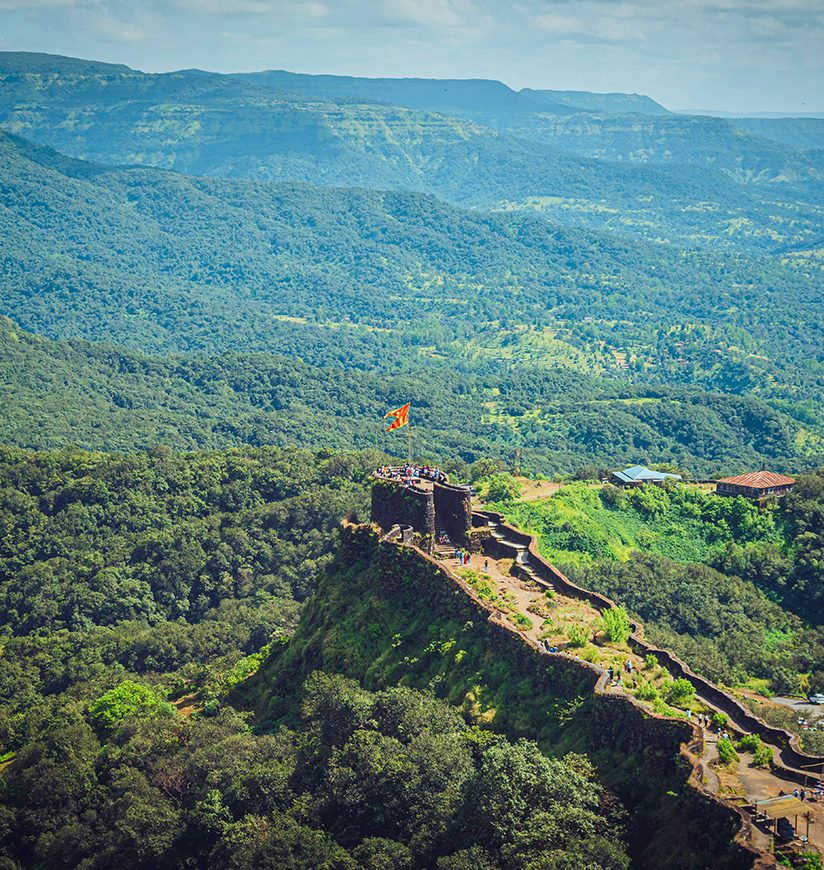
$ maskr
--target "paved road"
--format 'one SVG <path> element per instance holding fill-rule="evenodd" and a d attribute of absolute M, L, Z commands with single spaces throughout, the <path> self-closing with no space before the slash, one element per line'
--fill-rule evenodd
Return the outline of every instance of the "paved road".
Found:
<path fill-rule="evenodd" d="M 824 717 L 824 705 L 815 705 L 799 698 L 783 697 L 777 696 L 770 699 L 774 703 L 791 708 L 796 713 L 801 716 L 807 717 L 820 718 Z"/>

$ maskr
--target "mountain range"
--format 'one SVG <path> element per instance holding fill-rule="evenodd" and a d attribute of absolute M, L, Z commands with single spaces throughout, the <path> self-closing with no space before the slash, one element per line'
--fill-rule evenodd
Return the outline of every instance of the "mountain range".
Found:
<path fill-rule="evenodd" d="M 194 71 L 152 75 L 116 66 L 72 61 L 63 66 L 60 58 L 0 53 L 0 123 L 6 130 L 80 158 L 112 164 L 142 164 L 197 175 L 426 192 L 467 208 L 529 211 L 570 226 L 585 226 L 654 239 L 674 239 L 686 245 L 803 250 L 820 242 L 822 162 L 820 153 L 745 132 L 724 119 L 579 111 L 567 104 L 512 91 L 498 82 L 449 83 L 283 75 L 230 76 Z M 387 97 L 409 104 L 386 104 Z"/>

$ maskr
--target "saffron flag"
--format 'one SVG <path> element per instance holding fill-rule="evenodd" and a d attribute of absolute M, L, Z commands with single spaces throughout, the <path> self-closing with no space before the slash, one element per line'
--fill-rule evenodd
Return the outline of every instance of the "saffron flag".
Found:
<path fill-rule="evenodd" d="M 401 428 L 409 423 L 410 401 L 403 406 L 397 409 L 390 411 L 385 414 L 385 417 L 392 417 L 393 421 L 386 431 L 390 431 Z"/>

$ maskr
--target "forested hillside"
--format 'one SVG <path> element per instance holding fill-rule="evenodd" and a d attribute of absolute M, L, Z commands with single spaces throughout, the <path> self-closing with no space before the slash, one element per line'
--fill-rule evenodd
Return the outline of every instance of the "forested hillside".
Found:
<path fill-rule="evenodd" d="M 564 472 L 593 461 L 612 467 L 622 462 L 673 461 L 701 476 L 761 464 L 790 469 L 812 465 L 822 450 L 818 430 L 756 399 L 708 393 L 694 388 L 639 388 L 570 371 L 508 367 L 474 374 L 457 371 L 443 361 L 393 374 L 316 366 L 270 354 L 205 354 L 153 357 L 81 341 L 55 342 L 25 333 L 8 320 L 0 320 L 0 386 L 4 411 L 0 423 L 0 441 L 35 448 L 74 446 L 132 451 L 166 444 L 178 449 L 272 444 L 370 448 L 378 446 L 397 456 L 406 456 L 407 438 L 385 435 L 382 415 L 404 399 L 413 402 L 413 448 L 431 459 L 458 465 L 485 456 L 509 457 L 518 448 L 525 468 L 547 474 Z"/>
<path fill-rule="evenodd" d="M 437 866 L 446 868 L 523 862 L 525 856 L 576 856 L 585 864 L 620 870 L 628 865 L 619 804 L 605 797 L 585 756 L 548 760 L 533 742 L 514 742 L 467 724 L 457 709 L 418 691 L 391 688 L 373 695 L 339 676 L 316 674 L 291 693 L 302 706 L 288 728 L 261 735 L 225 701 L 229 693 L 293 627 L 298 605 L 328 563 L 340 515 L 365 506 L 365 477 L 377 455 L 268 449 L 177 456 L 160 450 L 129 456 L 72 451 L 40 454 L 4 450 L 0 456 L 0 618 L 4 627 L 0 693 L 0 759 L 6 762 L 0 803 L 0 860 L 8 867 L 97 867 L 197 866 L 368 868 Z M 557 831 L 532 832 L 536 812 Z"/>
<path fill-rule="evenodd" d="M 821 159 L 821 151 L 824 147 L 824 118 L 748 118 L 731 118 L 732 123 L 741 129 L 758 136 L 800 148 L 818 150 L 817 158 Z"/>
<path fill-rule="evenodd" d="M 280 95 L 299 95 L 305 98 L 381 103 L 469 118 L 506 134 L 554 146 L 582 156 L 617 161 L 699 166 L 716 170 L 746 184 L 791 184 L 809 192 L 818 190 L 824 179 L 824 157 L 809 150 L 821 147 L 821 121 L 803 123 L 804 119 L 779 120 L 752 124 L 745 120 L 673 114 L 647 97 L 636 95 L 524 89 L 516 93 L 499 82 L 404 79 L 366 79 L 341 76 L 305 75 L 276 70 L 234 75 L 235 79 L 262 87 Z"/>
<path fill-rule="evenodd" d="M 460 116 L 343 98 L 282 94 L 243 80 L 197 71 L 150 75 L 106 65 L 97 68 L 73 61 L 64 68 L 59 58 L 0 54 L 0 122 L 6 129 L 75 156 L 115 164 L 137 163 L 203 175 L 429 192 L 464 206 L 539 211 L 557 222 L 615 230 L 652 239 L 678 239 L 689 245 L 747 249 L 804 248 L 819 241 L 821 163 L 814 155 L 744 133 L 723 121 L 665 116 L 660 132 L 651 116 L 640 115 L 641 123 L 629 122 L 629 140 L 613 149 L 621 161 L 597 160 L 571 155 L 546 135 L 552 124 L 542 115 L 516 116 L 512 135 Z M 643 153 L 661 153 L 658 140 L 672 138 L 672 151 L 682 156 L 663 165 L 629 165 L 624 152 L 638 152 L 636 128 L 647 131 Z M 540 141 L 518 137 L 534 127 Z M 761 190 L 740 181 L 770 181 Z M 604 144 L 595 137 L 594 151 L 604 152 Z M 605 131 L 623 122 L 606 121 Z M 595 116 L 584 124 L 601 125 Z"/>
<path fill-rule="evenodd" d="M 78 337 L 127 344 L 147 351 L 238 350 L 286 353 L 316 364 L 376 369 L 417 367 L 441 359 L 464 370 L 497 370 L 503 362 L 519 360 L 529 367 L 565 367 L 596 374 L 625 372 L 636 383 L 689 384 L 738 393 L 755 392 L 769 399 L 813 400 L 820 395 L 821 287 L 814 262 L 692 252 L 557 227 L 536 218 L 461 211 L 426 196 L 200 179 L 146 169 L 110 169 L 70 159 L 4 135 L 0 224 L 4 237 L 1 311 L 28 329 L 56 338 Z"/>
<path fill-rule="evenodd" d="M 168 691 L 209 685 L 216 698 L 255 664 L 241 661 L 295 625 L 299 601 L 308 594 L 334 546 L 333 530 L 345 512 L 366 508 L 365 477 L 377 455 L 267 448 L 219 453 L 173 454 L 166 448 L 128 455 L 69 451 L 38 454 L 4 448 L 0 459 L 0 616 L 3 625 L 2 716 L 0 735 L 5 751 L 17 750 L 60 721 L 63 712 L 76 711 L 127 678 L 141 678 Z"/>

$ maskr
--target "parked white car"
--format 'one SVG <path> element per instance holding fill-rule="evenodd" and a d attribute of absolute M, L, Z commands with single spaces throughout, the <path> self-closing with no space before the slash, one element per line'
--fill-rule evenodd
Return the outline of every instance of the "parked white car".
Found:
<path fill-rule="evenodd" d="M 818 694 L 812 694 L 808 696 L 809 703 L 814 704 L 824 704 L 824 694 L 816 693 Z"/>

